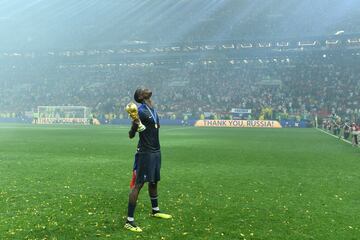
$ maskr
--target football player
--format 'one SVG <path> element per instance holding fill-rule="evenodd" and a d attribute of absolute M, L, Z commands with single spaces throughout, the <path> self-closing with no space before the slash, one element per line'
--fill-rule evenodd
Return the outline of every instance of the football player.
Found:
<path fill-rule="evenodd" d="M 135 224 L 134 218 L 134 214 L 139 193 L 145 183 L 148 182 L 148 191 L 152 208 L 151 216 L 163 219 L 169 219 L 173 216 L 161 212 L 158 205 L 158 192 L 157 187 L 160 180 L 161 158 L 159 135 L 160 124 L 158 115 L 151 100 L 152 92 L 150 89 L 144 88 L 138 88 L 135 92 L 134 97 L 135 101 L 141 104 L 138 108 L 138 113 L 140 121 L 147 128 L 143 131 L 139 132 L 139 138 L 133 171 L 133 176 L 130 185 L 131 191 L 129 195 L 128 208 L 128 214 L 126 222 L 124 226 L 127 229 L 134 232 L 142 232 L 141 228 Z M 135 138 L 139 123 L 133 121 L 131 129 L 129 132 L 129 138 Z"/>

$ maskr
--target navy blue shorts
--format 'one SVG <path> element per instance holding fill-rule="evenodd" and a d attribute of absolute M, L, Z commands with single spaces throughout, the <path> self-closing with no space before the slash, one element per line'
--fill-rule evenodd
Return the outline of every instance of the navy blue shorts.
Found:
<path fill-rule="evenodd" d="M 141 184 L 146 182 L 155 183 L 159 181 L 160 181 L 161 158 L 161 153 L 160 151 L 158 152 L 137 152 L 135 155 L 134 171 L 136 171 L 136 184 Z"/>

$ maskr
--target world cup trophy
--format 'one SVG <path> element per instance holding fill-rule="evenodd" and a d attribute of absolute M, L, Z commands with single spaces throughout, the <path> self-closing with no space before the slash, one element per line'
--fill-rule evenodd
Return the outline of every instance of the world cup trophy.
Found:
<path fill-rule="evenodd" d="M 137 105 L 132 102 L 130 102 L 126 107 L 125 109 L 126 111 L 134 122 L 138 123 L 139 126 L 137 131 L 140 132 L 144 131 L 146 128 L 141 122 L 138 113 Z"/>

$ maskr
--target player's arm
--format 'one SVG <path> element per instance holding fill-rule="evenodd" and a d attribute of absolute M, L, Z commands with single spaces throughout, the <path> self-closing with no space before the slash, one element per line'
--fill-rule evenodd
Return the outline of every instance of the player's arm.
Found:
<path fill-rule="evenodd" d="M 130 128 L 129 134 L 129 138 L 131 139 L 135 137 L 139 124 L 137 122 L 133 121 L 132 120 L 131 130 Z"/>

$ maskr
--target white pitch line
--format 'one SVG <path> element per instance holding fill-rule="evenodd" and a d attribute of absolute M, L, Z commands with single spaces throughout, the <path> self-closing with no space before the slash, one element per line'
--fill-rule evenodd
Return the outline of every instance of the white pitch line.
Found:
<path fill-rule="evenodd" d="M 343 137 L 339 138 L 339 137 L 325 131 L 321 129 L 317 128 L 316 129 L 328 135 L 341 140 L 347 143 L 352 144 L 352 142 L 348 140 L 341 138 Z"/>

